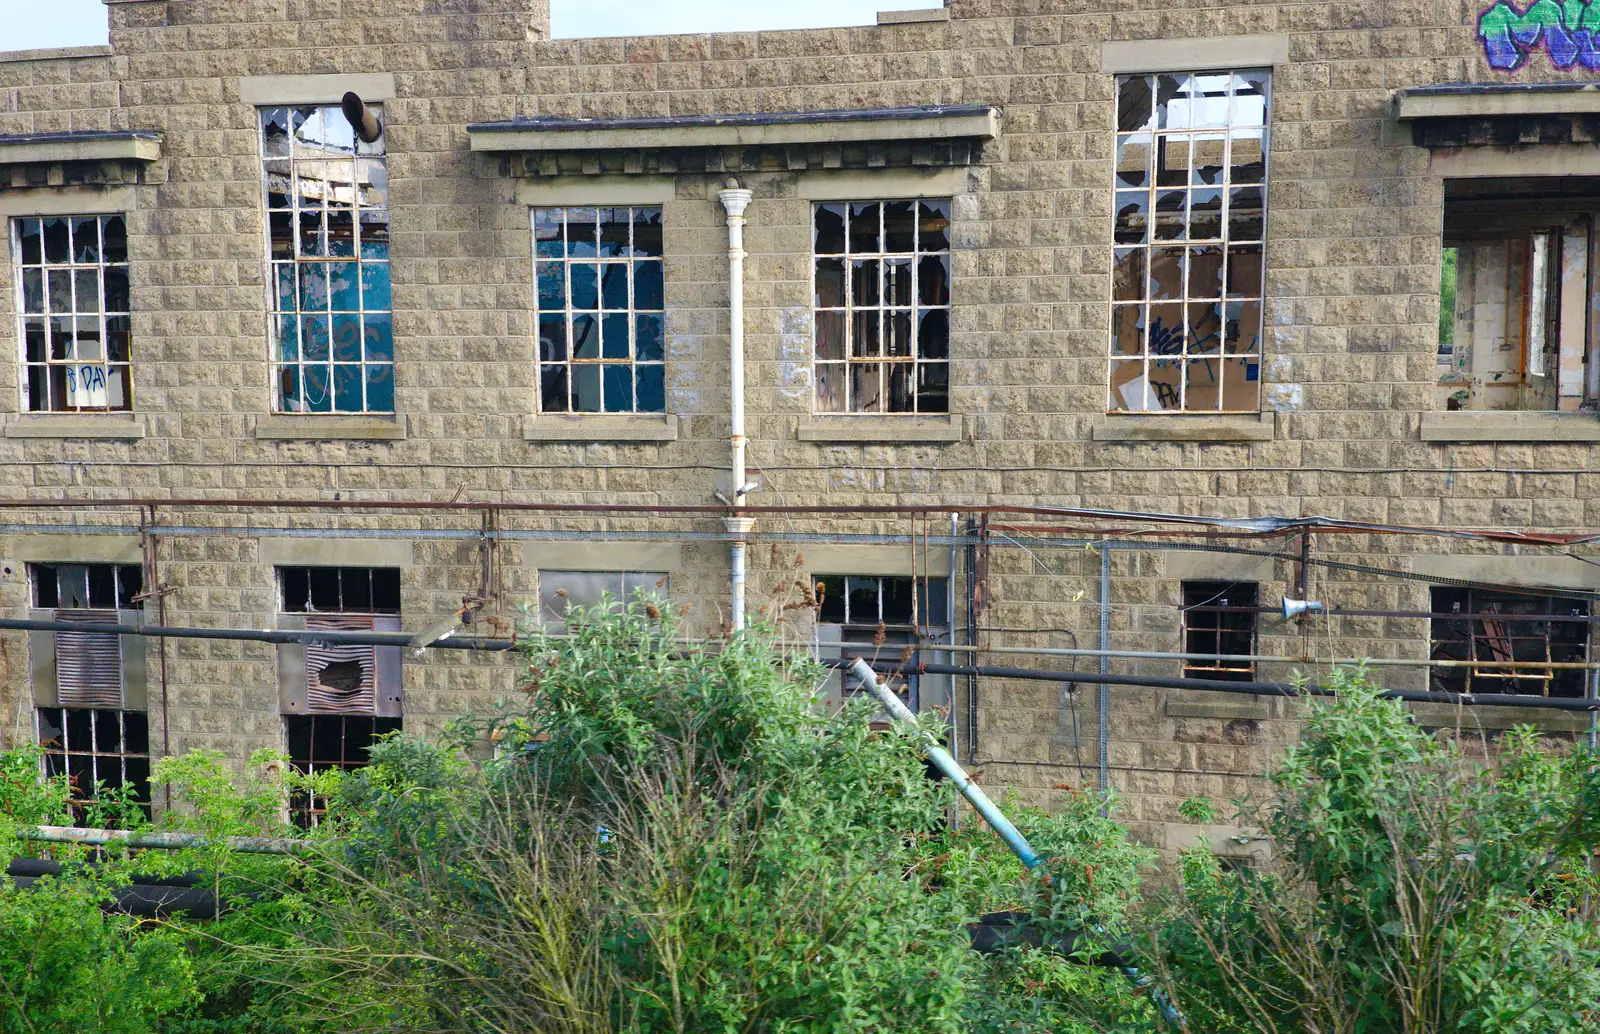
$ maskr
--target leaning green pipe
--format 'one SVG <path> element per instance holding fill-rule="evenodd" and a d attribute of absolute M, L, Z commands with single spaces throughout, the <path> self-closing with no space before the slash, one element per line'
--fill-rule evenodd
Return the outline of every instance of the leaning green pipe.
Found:
<path fill-rule="evenodd" d="M 947 750 L 929 735 L 925 747 L 929 759 L 954 785 L 985 821 L 989 823 L 1024 864 L 1031 869 L 1041 864 L 1043 860 L 1032 848 L 1026 839 L 964 771 Z M 850 667 L 850 673 L 869 689 L 896 720 L 914 722 L 914 716 L 899 698 L 880 683 L 865 659 L 857 658 Z"/>
<path fill-rule="evenodd" d="M 1023 835 L 972 780 L 949 753 L 928 734 L 925 738 L 925 748 L 929 761 L 954 783 L 961 794 L 999 835 L 1028 869 L 1036 869 L 1044 860 L 1034 850 Z M 897 721 L 914 722 L 914 716 L 901 700 L 879 681 L 876 674 L 864 659 L 858 657 L 849 666 L 849 673 L 861 682 Z M 1123 973 L 1139 987 L 1150 992 L 1152 1000 L 1170 1023 L 1181 1026 L 1181 1016 L 1163 991 L 1133 966 L 1122 968 Z"/>

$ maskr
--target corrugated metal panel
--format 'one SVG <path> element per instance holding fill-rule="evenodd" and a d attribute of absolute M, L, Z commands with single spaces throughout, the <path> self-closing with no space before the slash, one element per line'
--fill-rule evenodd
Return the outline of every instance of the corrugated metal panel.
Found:
<path fill-rule="evenodd" d="M 375 710 L 376 684 L 376 647 L 369 645 L 333 645 L 308 642 L 305 649 L 308 712 L 320 714 L 373 714 Z M 371 615 L 333 615 L 311 614 L 305 618 L 307 629 L 355 631 L 372 631 L 375 625 Z"/>
<path fill-rule="evenodd" d="M 123 678 L 119 637 L 113 634 L 62 631 L 55 633 L 54 651 L 59 702 L 64 708 L 121 708 L 123 701 Z M 99 623 L 115 626 L 118 615 L 114 612 L 72 609 L 61 609 L 54 612 L 55 620 Z"/>

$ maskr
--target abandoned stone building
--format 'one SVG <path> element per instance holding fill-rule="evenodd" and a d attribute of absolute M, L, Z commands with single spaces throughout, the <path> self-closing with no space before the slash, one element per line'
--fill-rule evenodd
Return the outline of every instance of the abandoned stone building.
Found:
<path fill-rule="evenodd" d="M 1596 695 L 1589 663 L 1600 563 L 1583 536 L 1600 527 L 1600 25 L 1593 6 L 1445 1 L 1216 4 L 961 0 L 847 29 L 552 41 L 545 0 L 109 0 L 110 46 L 0 54 L 0 214 L 8 224 L 0 323 L 0 479 L 0 701 L 5 741 L 45 741 L 54 771 L 147 791 L 151 755 L 281 748 L 302 768 L 359 764 L 370 737 L 397 728 L 428 734 L 517 692 L 516 662 L 501 652 L 354 643 L 343 631 L 494 641 L 520 619 L 560 624 L 562 607 L 644 588 L 667 596 L 693 637 L 769 616 L 797 646 L 984 670 L 912 675 L 903 687 L 919 709 L 946 708 L 956 754 L 1035 800 L 1060 784 L 1114 787 L 1142 836 L 1169 849 L 1194 836 L 1179 803 L 1246 796 L 1297 727 L 1293 700 L 1195 689 L 1194 680 L 1275 681 L 1365 656 L 1384 685 L 1437 695 L 1414 705 L 1425 722 L 1477 731 L 1533 720 L 1558 737 L 1589 737 L 1591 714 L 1538 704 Z M 94 625 L 327 632 L 283 641 L 109 634 Z M 1521 694 L 1530 707 L 1456 707 L 1460 694 Z"/>

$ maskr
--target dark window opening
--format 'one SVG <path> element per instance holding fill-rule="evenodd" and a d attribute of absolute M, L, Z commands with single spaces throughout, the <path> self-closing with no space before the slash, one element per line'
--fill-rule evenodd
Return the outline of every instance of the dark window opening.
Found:
<path fill-rule="evenodd" d="M 1240 656 L 1253 655 L 1256 651 L 1258 587 L 1255 583 L 1204 580 L 1182 582 L 1185 653 Z M 1254 662 L 1214 659 L 1188 659 L 1183 668 L 1184 677 L 1226 681 L 1249 681 L 1254 679 Z"/>
<path fill-rule="evenodd" d="M 1451 587 L 1432 588 L 1431 659 L 1473 663 L 1431 668 L 1431 688 L 1438 692 L 1581 697 L 1585 695 L 1585 670 L 1537 666 L 1586 662 L 1590 607 L 1586 600 L 1536 593 L 1526 594 Z M 1529 665 L 1525 667 L 1509 667 L 1512 662 Z"/>
<path fill-rule="evenodd" d="M 150 816 L 150 763 L 147 718 L 144 712 L 74 708 L 39 708 L 36 713 L 39 743 L 44 747 L 43 769 L 46 777 L 68 775 L 72 790 L 71 803 L 75 825 L 86 826 L 90 805 L 106 791 L 121 791 L 129 802 L 138 805 L 146 818 Z"/>
<path fill-rule="evenodd" d="M 90 564 L 52 564 L 31 564 L 34 606 L 40 609 L 68 609 L 133 610 L 142 608 L 142 601 L 136 598 L 142 591 L 142 569 L 136 565 Z"/>
<path fill-rule="evenodd" d="M 392 614 L 400 612 L 400 571 L 396 568 L 286 567 L 280 569 L 284 613 L 328 613 Z"/>
<path fill-rule="evenodd" d="M 291 765 L 296 772 L 307 775 L 329 770 L 349 771 L 366 766 L 370 761 L 370 749 L 375 741 L 386 734 L 402 731 L 402 718 L 353 715 L 308 714 L 284 716 L 286 740 Z M 309 828 L 317 824 L 326 810 L 326 800 L 305 794 L 295 794 L 290 801 L 291 818 L 300 827 Z"/>

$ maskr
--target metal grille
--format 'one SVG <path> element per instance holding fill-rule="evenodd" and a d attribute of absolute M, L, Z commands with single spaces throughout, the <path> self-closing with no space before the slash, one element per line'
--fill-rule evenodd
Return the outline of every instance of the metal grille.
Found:
<path fill-rule="evenodd" d="M 1183 601 L 1184 651 L 1190 653 L 1249 655 L 1255 653 L 1257 621 L 1256 607 L 1259 587 L 1254 583 L 1215 581 L 1184 581 L 1182 585 Z M 1191 660 L 1183 664 L 1184 677 L 1218 680 L 1253 680 L 1254 664 L 1247 661 Z"/>
<path fill-rule="evenodd" d="M 309 774 L 330 770 L 350 770 L 363 767 L 370 762 L 370 747 L 379 736 L 402 730 L 402 719 L 366 715 L 284 715 L 286 743 L 292 767 L 300 773 Z M 290 800 L 291 817 L 301 827 L 315 826 L 325 812 L 326 801 L 302 794 Z"/>
<path fill-rule="evenodd" d="M 66 708 L 120 708 L 123 703 L 123 676 L 120 637 L 116 635 L 62 630 L 54 634 L 57 687 L 60 703 Z M 54 611 L 55 620 L 116 625 L 117 613 L 97 610 L 62 609 Z"/>
<path fill-rule="evenodd" d="M 813 210 L 814 342 L 817 411 L 859 413 L 943 413 L 948 411 L 951 262 L 949 199 L 817 203 Z"/>
<path fill-rule="evenodd" d="M 321 714 L 372 714 L 375 709 L 376 675 L 376 647 L 369 645 L 333 645 L 313 642 L 307 642 L 305 650 L 308 710 Z M 374 617 L 362 615 L 327 615 L 311 614 L 306 617 L 306 629 L 350 631 L 371 631 L 374 627 Z"/>
<path fill-rule="evenodd" d="M 533 210 L 540 392 L 539 406 L 542 412 L 576 412 L 659 413 L 665 411 L 664 356 L 664 287 L 662 209 L 658 207 L 617 207 L 613 208 L 537 208 Z"/>
<path fill-rule="evenodd" d="M 122 215 L 87 215 L 12 220 L 13 253 L 16 257 L 16 298 L 22 348 L 24 408 L 29 411 L 118 411 L 131 409 L 129 269 L 125 220 Z"/>
<path fill-rule="evenodd" d="M 150 769 L 147 718 L 143 712 L 70 708 L 40 708 L 36 713 L 38 741 L 44 747 L 43 772 L 48 777 L 68 775 L 73 789 L 73 807 L 78 825 L 83 824 L 85 808 L 101 790 L 127 787 L 133 801 L 141 806 L 148 817 L 150 799 Z"/>
<path fill-rule="evenodd" d="M 280 412 L 394 412 L 393 325 L 384 137 L 370 144 L 359 140 L 337 105 L 262 109 L 260 115 L 270 246 L 274 404 Z"/>
<path fill-rule="evenodd" d="M 1267 177 L 1270 71 L 1122 76 L 1118 81 L 1109 411 L 1255 412 L 1259 410 L 1265 205 Z"/>

